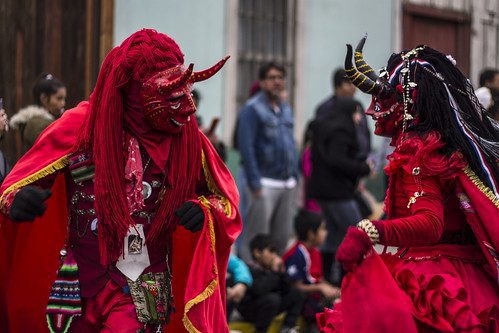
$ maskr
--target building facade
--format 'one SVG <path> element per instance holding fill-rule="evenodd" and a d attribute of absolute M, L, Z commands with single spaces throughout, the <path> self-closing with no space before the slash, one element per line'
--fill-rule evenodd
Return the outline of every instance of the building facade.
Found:
<path fill-rule="evenodd" d="M 369 36 L 365 49 L 366 57 L 374 68 L 381 68 L 391 52 L 421 44 L 427 44 L 453 55 L 462 71 L 476 84 L 479 73 L 484 67 L 499 67 L 499 0 L 381 0 L 373 1 L 351 0 L 218 0 L 207 1 L 187 0 L 182 1 L 166 0 L 76 0 L 69 2 L 58 0 L 5 0 L 0 8 L 0 45 L 3 51 L 0 56 L 4 65 L 0 72 L 0 94 L 10 115 L 31 102 L 31 85 L 40 72 L 52 72 L 68 84 L 68 107 L 74 106 L 78 100 L 88 98 L 98 73 L 99 65 L 111 47 L 119 44 L 131 33 L 143 27 L 153 28 L 170 35 L 179 43 L 186 56 L 186 63 L 194 63 L 197 70 L 208 67 L 227 54 L 232 57 L 217 77 L 197 85 L 202 97 L 198 110 L 207 126 L 215 116 L 221 119 L 217 133 L 230 145 L 239 108 L 247 98 L 248 88 L 257 77 L 257 69 L 264 61 L 273 60 L 284 64 L 288 71 L 287 98 L 294 108 L 296 122 L 295 131 L 297 142 L 301 141 L 304 126 L 313 115 L 315 107 L 332 92 L 331 73 L 344 63 L 345 43 L 356 43 L 366 32 Z M 10 133 L 1 146 L 10 155 L 13 141 Z M 370 98 L 359 93 L 358 97 L 366 107 Z"/>

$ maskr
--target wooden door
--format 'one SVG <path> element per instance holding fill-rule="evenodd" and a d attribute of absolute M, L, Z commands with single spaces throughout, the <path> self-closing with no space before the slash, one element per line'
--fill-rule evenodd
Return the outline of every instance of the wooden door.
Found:
<path fill-rule="evenodd" d="M 411 4 L 406 4 L 403 8 L 403 49 L 411 49 L 420 44 L 425 44 L 443 53 L 452 55 L 457 60 L 457 65 L 465 75 L 469 75 L 470 69 L 470 55 L 471 21 L 470 15 L 466 13 Z"/>
<path fill-rule="evenodd" d="M 67 85 L 67 109 L 73 107 L 80 101 L 87 99 L 96 80 L 101 61 L 112 45 L 113 0 L 3 0 L 0 9 L 0 77 L 0 96 L 4 101 L 4 107 L 10 117 L 21 108 L 33 103 L 32 88 L 35 81 L 41 73 L 51 73 Z M 14 133 L 7 133 L 0 145 L 11 165 L 18 157 Z"/>

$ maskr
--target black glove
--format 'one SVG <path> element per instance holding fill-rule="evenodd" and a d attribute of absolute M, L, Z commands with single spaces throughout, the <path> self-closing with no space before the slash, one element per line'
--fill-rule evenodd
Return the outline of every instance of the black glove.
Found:
<path fill-rule="evenodd" d="M 15 195 L 10 208 L 10 219 L 16 222 L 29 221 L 33 221 L 38 216 L 42 216 L 46 209 L 45 200 L 50 197 L 51 193 L 50 189 L 42 189 L 38 187 L 30 186 L 25 186 Z"/>
<path fill-rule="evenodd" d="M 184 228 L 192 232 L 200 231 L 203 227 L 204 219 L 204 212 L 202 208 L 198 205 L 192 201 L 187 201 L 182 204 L 182 206 L 175 211 L 175 215 L 180 218 L 179 224 L 184 226 Z"/>

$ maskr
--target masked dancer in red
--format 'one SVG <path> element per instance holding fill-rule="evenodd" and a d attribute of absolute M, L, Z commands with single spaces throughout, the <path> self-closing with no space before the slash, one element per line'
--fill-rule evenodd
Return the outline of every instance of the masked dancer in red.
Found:
<path fill-rule="evenodd" d="M 469 81 L 457 68 L 454 59 L 426 46 L 419 46 L 411 50 L 392 55 L 379 78 L 363 58 L 364 37 L 355 50 L 355 68 L 352 63 L 352 47 L 348 45 L 345 68 L 350 79 L 363 91 L 374 96 L 367 112 L 376 122 L 375 134 L 391 137 L 395 151 L 388 156 L 389 164 L 385 170 L 390 178 L 385 207 L 388 218 L 382 221 L 361 220 L 356 227 L 351 227 L 338 250 L 337 258 L 349 273 L 342 284 L 342 302 L 316 317 L 323 332 L 499 332 L 499 291 L 498 287 L 499 213 L 498 171 L 499 139 L 498 125 L 486 116 L 477 99 Z M 377 255 L 373 248 L 374 244 L 398 247 L 398 253 Z"/>
<path fill-rule="evenodd" d="M 192 65 L 183 67 L 184 57 L 174 39 L 153 30 L 144 29 L 133 34 L 106 56 L 90 99 L 67 112 L 44 131 L 32 149 L 18 163 L 1 186 L 1 210 L 7 217 L 0 226 L 0 332 L 228 332 L 225 314 L 225 275 L 230 247 L 241 227 L 237 206 L 238 194 L 233 179 L 208 140 L 198 129 L 194 114 L 196 109 L 190 94 L 193 83 L 207 79 L 222 67 L 226 58 L 207 70 L 195 73 Z"/>

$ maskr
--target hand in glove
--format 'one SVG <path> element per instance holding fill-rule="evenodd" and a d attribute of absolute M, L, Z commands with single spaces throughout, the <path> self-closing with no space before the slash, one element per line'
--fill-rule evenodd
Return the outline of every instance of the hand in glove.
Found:
<path fill-rule="evenodd" d="M 175 215 L 180 218 L 179 224 L 189 231 L 194 232 L 200 231 L 203 227 L 204 219 L 205 218 L 203 209 L 199 205 L 192 201 L 187 201 L 182 204 L 182 206 L 175 211 Z"/>
<path fill-rule="evenodd" d="M 343 268 L 348 272 L 352 270 L 355 265 L 360 263 L 364 257 L 365 254 L 371 249 L 373 244 L 371 240 L 367 234 L 362 230 L 356 227 L 349 227 L 346 235 L 343 241 L 338 248 L 336 257 L 338 261 L 342 263 Z"/>
<path fill-rule="evenodd" d="M 10 207 L 10 211 L 9 215 L 10 219 L 16 222 L 29 221 L 33 221 L 38 216 L 42 216 L 47 208 L 44 201 L 50 197 L 51 193 L 50 189 L 43 189 L 33 186 L 25 186 L 15 194 L 14 198 Z"/>

